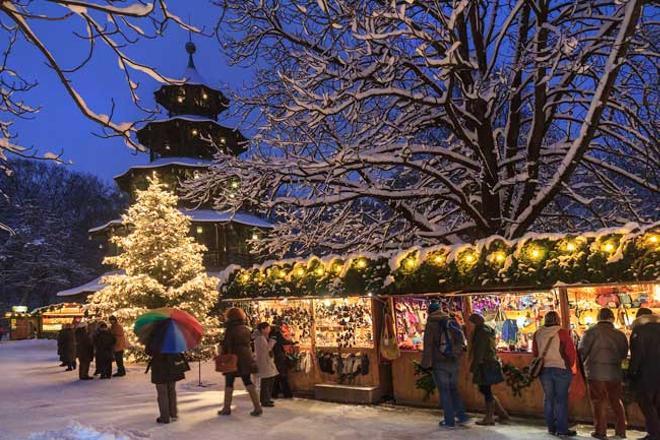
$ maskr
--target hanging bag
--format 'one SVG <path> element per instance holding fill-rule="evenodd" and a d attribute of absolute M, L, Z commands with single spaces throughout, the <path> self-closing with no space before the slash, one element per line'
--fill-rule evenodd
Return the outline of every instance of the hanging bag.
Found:
<path fill-rule="evenodd" d="M 503 373 L 502 367 L 498 359 L 494 359 L 480 364 L 479 367 L 481 370 L 483 385 L 493 385 L 501 383 L 505 380 Z"/>
<path fill-rule="evenodd" d="M 534 358 L 531 362 L 529 368 L 529 375 L 532 379 L 537 378 L 540 374 L 543 368 L 544 364 L 544 359 L 549 349 L 552 342 L 557 335 L 556 332 L 547 342 L 540 356 Z"/>
<path fill-rule="evenodd" d="M 381 333 L 380 350 L 381 356 L 385 359 L 391 361 L 400 358 L 400 352 L 396 338 L 392 333 L 393 322 L 389 313 L 385 313 L 384 318 L 384 324 L 382 334 Z"/>
<path fill-rule="evenodd" d="M 215 371 L 225 374 L 234 373 L 238 371 L 238 356 L 231 353 L 228 348 L 228 352 L 224 354 L 220 354 L 214 358 L 215 364 Z M 227 344 L 228 347 L 231 344 Z M 227 342 L 225 339 L 225 343 Z"/>

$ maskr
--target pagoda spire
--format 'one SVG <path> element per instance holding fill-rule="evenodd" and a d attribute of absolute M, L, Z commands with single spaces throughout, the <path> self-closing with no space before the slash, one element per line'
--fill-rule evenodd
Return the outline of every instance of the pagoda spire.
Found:
<path fill-rule="evenodd" d="M 192 35 L 190 31 L 189 34 L 189 41 L 186 43 L 185 48 L 188 54 L 189 54 L 188 65 L 187 67 L 192 69 L 196 69 L 193 58 L 193 55 L 196 51 L 196 46 L 192 41 Z"/>

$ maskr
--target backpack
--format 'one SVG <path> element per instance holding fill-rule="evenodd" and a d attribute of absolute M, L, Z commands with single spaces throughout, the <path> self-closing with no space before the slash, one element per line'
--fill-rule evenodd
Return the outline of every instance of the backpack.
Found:
<path fill-rule="evenodd" d="M 456 360 L 461 354 L 465 352 L 466 345 L 464 336 L 457 323 L 453 320 L 449 319 L 450 320 L 443 320 L 439 323 L 440 327 L 440 334 L 439 349 L 441 356 L 448 360 Z"/>

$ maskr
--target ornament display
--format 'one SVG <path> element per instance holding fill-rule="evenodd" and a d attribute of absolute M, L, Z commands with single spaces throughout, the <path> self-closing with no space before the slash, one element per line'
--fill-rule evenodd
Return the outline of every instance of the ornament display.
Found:
<path fill-rule="evenodd" d="M 427 309 L 430 301 L 435 301 L 441 303 L 441 309 L 455 317 L 460 324 L 463 325 L 463 300 L 459 297 L 437 297 L 400 297 L 394 298 L 394 302 L 396 333 L 397 341 L 401 350 L 408 350 L 410 351 L 423 349 L 423 334 L 427 319 Z"/>
<path fill-rule="evenodd" d="M 371 300 L 364 298 L 345 298 L 343 299 L 327 299 L 314 301 L 316 345 L 320 347 L 363 348 L 374 348 Z"/>

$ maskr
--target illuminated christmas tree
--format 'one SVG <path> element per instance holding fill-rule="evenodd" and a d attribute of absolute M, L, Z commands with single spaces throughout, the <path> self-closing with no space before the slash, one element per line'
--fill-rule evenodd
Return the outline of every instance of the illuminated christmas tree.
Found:
<path fill-rule="evenodd" d="M 119 249 L 118 255 L 105 258 L 104 263 L 113 266 L 122 272 L 103 278 L 105 288 L 94 294 L 90 301 L 92 311 L 105 318 L 114 314 L 126 328 L 131 347 L 128 351 L 128 360 L 141 360 L 144 355 L 131 329 L 136 317 L 150 309 L 162 307 L 172 307 L 187 311 L 197 318 L 205 326 L 207 347 L 209 352 L 219 328 L 218 320 L 209 313 L 217 301 L 218 293 L 217 288 L 218 280 L 207 275 L 203 263 L 204 246 L 198 243 L 189 235 L 192 221 L 177 209 L 178 198 L 156 177 L 148 178 L 148 189 L 136 191 L 136 201 L 121 218 L 125 233 L 114 235 L 111 240 Z"/>

